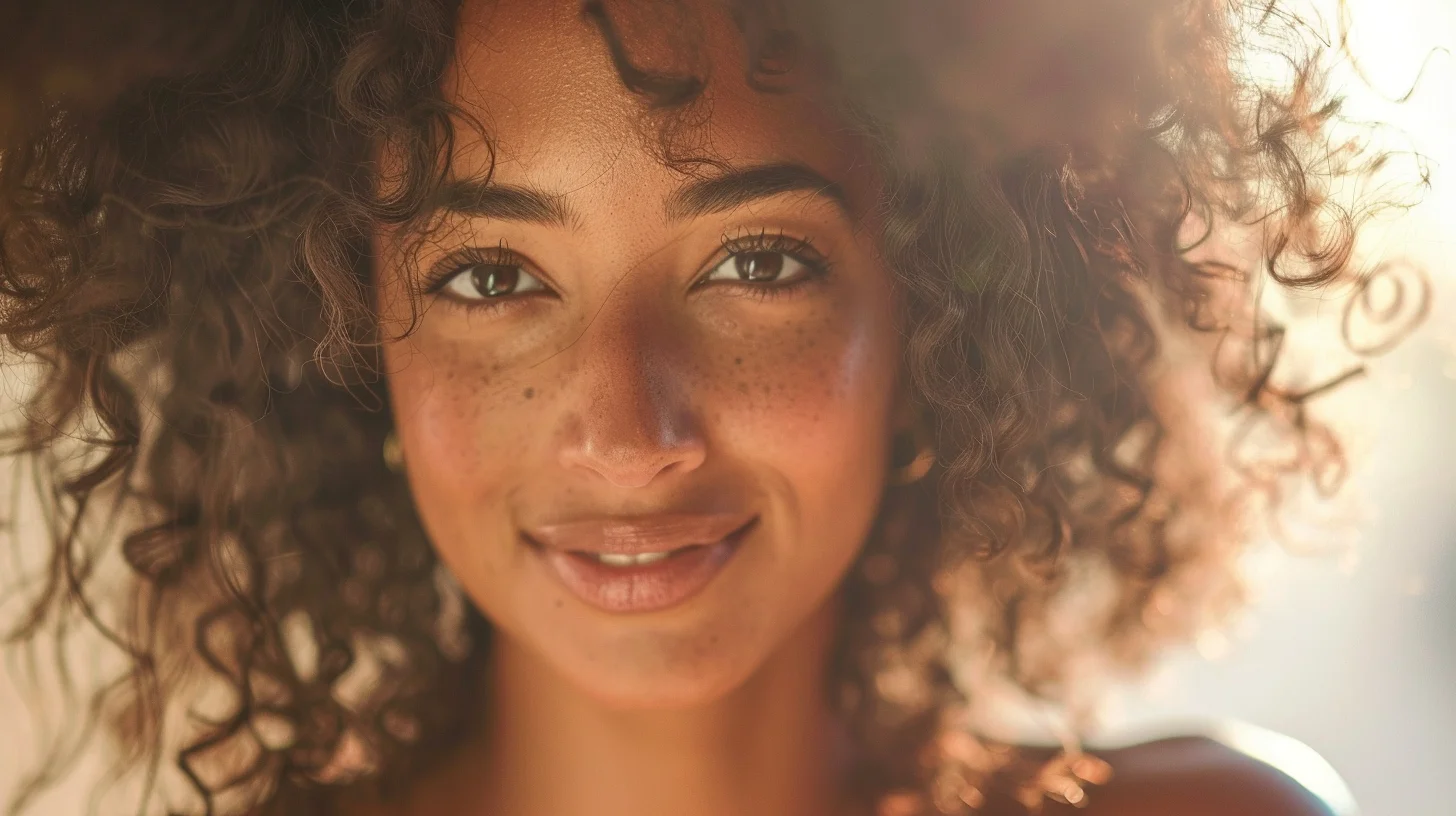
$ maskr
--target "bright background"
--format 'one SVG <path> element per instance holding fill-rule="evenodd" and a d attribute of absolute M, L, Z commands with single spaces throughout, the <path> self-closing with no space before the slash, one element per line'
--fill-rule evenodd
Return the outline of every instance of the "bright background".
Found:
<path fill-rule="evenodd" d="M 1317 750 L 1340 772 L 1365 816 L 1452 816 L 1456 809 L 1456 661 L 1456 414 L 1456 304 L 1438 298 L 1427 327 L 1377 364 L 1363 384 L 1347 389 L 1333 408 L 1362 416 L 1370 425 L 1354 446 L 1358 466 L 1354 488 L 1369 511 L 1354 541 L 1353 556 L 1295 556 L 1271 546 L 1254 553 L 1247 567 L 1259 599 L 1247 626 L 1229 643 L 1203 643 L 1204 648 L 1171 655 L 1145 685 L 1120 693 L 1110 734 L 1142 735 L 1208 721 L 1242 720 L 1287 734 Z M 1412 100 L 1402 105 L 1387 101 L 1405 94 L 1434 48 L 1456 48 L 1456 0 L 1348 0 L 1356 31 L 1351 43 L 1371 83 L 1349 83 L 1350 114 L 1397 126 L 1432 163 L 1434 188 L 1416 210 L 1371 232 L 1366 247 L 1371 253 L 1412 255 L 1425 263 L 1440 295 L 1456 286 L 1456 58 L 1435 55 Z M 0 795 L 32 760 L 23 705 L 0 671 Z M 75 784 L 43 799 L 37 814 L 82 813 L 89 780 L 82 774 Z M 1331 16 L 1335 0 L 1308 0 L 1316 10 Z"/>
<path fill-rule="evenodd" d="M 1374 366 L 1368 379 L 1337 395 L 1333 411 L 1359 416 L 1368 425 L 1352 446 L 1357 457 L 1353 487 L 1365 517 L 1345 556 L 1302 556 L 1268 546 L 1249 559 L 1250 580 L 1258 596 L 1247 627 L 1231 642 L 1170 656 L 1147 684 L 1124 693 L 1114 722 L 1141 736 L 1173 724 L 1234 718 L 1290 735 L 1321 753 L 1344 779 L 1364 816 L 1451 816 L 1456 813 L 1456 586 L 1456 305 L 1456 147 L 1456 58 L 1433 49 L 1456 49 L 1456 0 L 1349 0 L 1351 47 L 1369 80 L 1368 85 L 1338 73 L 1353 118 L 1390 123 L 1430 160 L 1434 187 L 1411 213 L 1371 229 L 1365 247 L 1374 254 L 1411 256 L 1423 262 L 1437 289 L 1427 326 Z M 1334 20 L 1335 0 L 1314 0 L 1309 4 Z M 1410 90 L 1429 56 L 1429 66 L 1408 103 L 1392 103 Z"/>

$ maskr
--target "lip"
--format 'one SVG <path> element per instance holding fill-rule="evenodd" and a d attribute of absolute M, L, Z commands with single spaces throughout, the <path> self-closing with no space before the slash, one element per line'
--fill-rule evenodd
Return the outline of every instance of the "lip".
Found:
<path fill-rule="evenodd" d="M 589 606 L 610 613 L 642 613 L 664 610 L 680 604 L 701 592 L 724 567 L 757 522 L 756 515 L 723 515 L 703 516 L 662 516 L 627 519 L 601 519 L 535 528 L 525 537 L 547 568 L 565 588 Z M 594 554 L 635 554 L 672 551 L 666 558 L 645 564 L 613 567 L 594 558 Z"/>
<path fill-rule="evenodd" d="M 549 549 L 593 553 L 632 554 L 667 551 L 694 545 L 708 545 L 722 540 L 754 519 L 755 515 L 743 513 L 715 513 L 711 514 L 669 514 L 635 517 L 608 517 L 537 526 L 528 531 L 529 537 Z"/>

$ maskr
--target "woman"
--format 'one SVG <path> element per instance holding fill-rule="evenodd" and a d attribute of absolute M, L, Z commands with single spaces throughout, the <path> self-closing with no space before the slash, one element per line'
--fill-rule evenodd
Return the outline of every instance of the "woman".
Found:
<path fill-rule="evenodd" d="M 1079 732 L 1095 681 L 1213 623 L 1238 600 L 1233 571 L 1249 508 L 1304 475 L 1330 487 L 1339 447 L 1272 373 L 1279 339 L 1250 296 L 1265 275 L 1288 288 L 1359 279 L 1347 258 L 1353 236 L 1320 185 L 1336 162 L 1352 173 L 1360 156 L 1329 152 L 1324 132 L 1333 115 L 1292 19 L 1215 0 L 992 3 L 641 2 L 382 0 L 301 5 L 261 1 L 186 8 L 116 46 L 104 9 L 79 28 L 97 33 L 13 57 L 42 94 L 11 93 L 0 163 L 5 337 L 41 365 L 17 446 L 59 490 L 50 560 L 17 637 L 34 639 L 79 612 L 125 650 L 130 673 L 100 694 L 98 712 L 147 773 L 182 778 L 180 812 L 400 814 L 700 814 L 1017 813 L 1085 804 L 1093 814 L 1316 814 L 1328 809 L 1281 772 L 1197 736 L 1091 755 L 1004 745 L 993 728 L 1007 688 L 1060 708 Z M 94 564 L 106 536 L 69 523 L 114 500 L 133 592 L 119 618 L 98 607 Z M 1293 83 L 1259 85 L 1235 63 L 1263 35 L 1294 59 Z M 1215 419 L 1231 408 L 1245 431 L 1226 451 Z M 1253 258 L 1227 250 L 1258 224 Z"/>

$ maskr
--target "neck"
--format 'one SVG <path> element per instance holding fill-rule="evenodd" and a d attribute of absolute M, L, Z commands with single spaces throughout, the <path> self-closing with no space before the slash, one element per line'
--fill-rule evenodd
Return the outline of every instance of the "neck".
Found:
<path fill-rule="evenodd" d="M 695 707 L 666 710 L 625 710 L 606 707 L 567 682 L 532 653 L 499 636 L 495 643 L 490 672 L 489 726 L 473 769 L 476 791 L 466 796 L 475 812 L 514 816 L 621 816 L 725 816 L 751 813 L 793 816 L 843 816 L 843 738 L 823 692 L 838 614 L 833 603 L 811 617 L 745 684 L 720 698 Z"/>

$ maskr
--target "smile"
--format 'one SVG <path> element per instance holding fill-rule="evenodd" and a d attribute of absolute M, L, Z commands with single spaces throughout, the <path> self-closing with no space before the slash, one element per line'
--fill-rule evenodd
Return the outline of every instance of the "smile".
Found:
<path fill-rule="evenodd" d="M 635 554 L 599 553 L 579 553 L 609 566 L 622 567 L 650 564 L 662 560 L 679 551 L 675 550 L 670 552 L 654 552 Z"/>
<path fill-rule="evenodd" d="M 640 613 L 664 610 L 685 602 L 703 590 L 730 560 L 757 521 L 757 516 L 734 515 L 664 516 L 630 520 L 612 519 L 538 527 L 523 536 L 547 569 L 567 590 L 591 607 L 614 613 Z"/>

